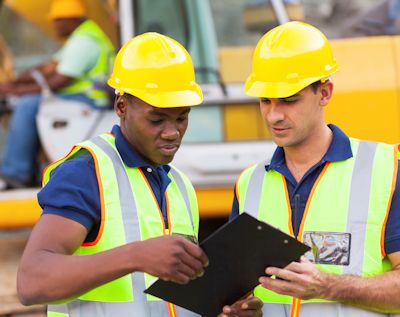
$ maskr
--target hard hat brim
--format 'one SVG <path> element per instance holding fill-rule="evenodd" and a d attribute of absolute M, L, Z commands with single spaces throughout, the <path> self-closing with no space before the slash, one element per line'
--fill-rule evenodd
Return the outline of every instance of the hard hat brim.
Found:
<path fill-rule="evenodd" d="M 312 77 L 300 80 L 295 83 L 281 82 L 268 82 L 255 80 L 250 76 L 247 80 L 245 84 L 244 91 L 247 95 L 254 97 L 263 98 L 286 98 L 294 95 L 311 84 L 329 76 L 329 75 L 320 76 Z M 337 69 L 333 72 L 330 73 L 333 74 Z"/>
<path fill-rule="evenodd" d="M 142 100 L 152 106 L 159 108 L 165 108 L 188 107 L 195 106 L 201 104 L 203 100 L 203 96 L 201 88 L 198 84 L 194 84 L 191 88 L 186 90 L 172 91 L 166 91 L 164 92 L 159 90 L 152 92 L 148 90 L 144 90 L 124 88 L 120 89 L 121 93 L 127 93 L 132 95 Z M 109 81 L 109 85 L 113 87 L 113 86 Z"/>

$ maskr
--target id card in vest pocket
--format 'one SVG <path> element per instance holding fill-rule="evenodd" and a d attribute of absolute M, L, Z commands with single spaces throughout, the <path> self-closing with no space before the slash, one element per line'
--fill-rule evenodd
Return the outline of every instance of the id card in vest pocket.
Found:
<path fill-rule="evenodd" d="M 303 236 L 303 240 L 306 245 L 310 246 L 311 250 L 304 255 L 313 263 L 320 264 L 327 264 L 347 266 L 350 262 L 351 233 L 320 232 L 318 231 L 306 231 Z"/>
<path fill-rule="evenodd" d="M 180 236 L 197 245 L 199 244 L 196 236 L 184 234 L 172 232 L 173 236 L 174 235 Z"/>

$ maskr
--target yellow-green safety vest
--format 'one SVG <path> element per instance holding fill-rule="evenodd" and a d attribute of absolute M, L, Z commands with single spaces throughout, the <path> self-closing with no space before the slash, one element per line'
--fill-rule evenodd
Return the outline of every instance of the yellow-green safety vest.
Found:
<path fill-rule="evenodd" d="M 71 37 L 78 36 L 84 36 L 89 37 L 95 40 L 99 46 L 100 52 L 96 64 L 87 73 L 80 77 L 73 80 L 71 84 L 65 87 L 58 92 L 68 94 L 83 93 L 89 98 L 95 101 L 96 105 L 102 107 L 107 106 L 109 101 L 107 93 L 101 89 L 96 89 L 95 83 L 105 85 L 111 71 L 115 55 L 115 50 L 110 40 L 100 27 L 92 20 L 85 20 L 71 35 Z"/>
<path fill-rule="evenodd" d="M 99 186 L 101 209 L 101 223 L 98 236 L 94 242 L 82 245 L 74 254 L 75 256 L 90 255 L 117 247 L 135 241 L 141 241 L 171 233 L 197 237 L 198 227 L 198 208 L 194 188 L 185 175 L 172 166 L 168 176 L 171 180 L 166 192 L 167 207 L 169 222 L 169 230 L 165 229 L 161 212 L 152 190 L 146 178 L 140 168 L 132 168 L 125 165 L 115 145 L 115 139 L 113 135 L 107 133 L 76 145 L 65 158 L 50 165 L 44 173 L 43 181 L 44 185 L 50 180 L 51 171 L 64 161 L 73 158 L 82 149 L 88 150 L 94 159 Z M 48 306 L 48 317 L 148 317 L 152 316 L 169 317 L 199 316 L 198 315 L 142 292 L 157 278 L 146 273 L 134 272 L 89 291 L 78 298 L 64 304 Z"/>
<path fill-rule="evenodd" d="M 343 161 L 327 162 L 312 188 L 304 212 L 297 239 L 303 242 L 304 232 L 350 233 L 351 239 L 349 265 L 315 264 L 321 271 L 339 274 L 348 274 L 365 277 L 378 275 L 390 270 L 391 266 L 385 254 L 383 246 L 385 226 L 397 178 L 398 152 L 396 146 L 350 138 L 353 157 Z M 245 170 L 237 180 L 237 193 L 240 212 L 247 212 L 294 237 L 291 218 L 292 214 L 285 177 L 272 169 L 265 171 L 266 161 Z M 255 290 L 255 294 L 265 303 L 263 308 L 264 316 L 285 317 L 320 317 L 342 317 L 396 316 L 378 313 L 335 302 L 317 299 L 309 300 L 301 300 L 275 293 L 259 286 Z"/>

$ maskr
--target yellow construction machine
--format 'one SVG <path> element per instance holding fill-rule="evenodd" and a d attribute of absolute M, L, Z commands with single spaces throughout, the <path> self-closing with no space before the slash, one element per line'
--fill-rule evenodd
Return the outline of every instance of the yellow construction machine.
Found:
<path fill-rule="evenodd" d="M 260 34 L 251 34 L 249 42 L 244 40 L 245 34 L 236 30 L 238 26 L 254 29 L 266 28 L 290 18 L 301 19 L 307 16 L 302 5 L 297 1 L 199 0 L 86 0 L 91 17 L 100 24 L 118 47 L 134 35 L 147 31 L 157 31 L 173 37 L 187 47 L 193 58 L 198 79 L 202 84 L 205 97 L 204 105 L 193 110 L 184 143 L 173 163 L 184 171 L 194 183 L 198 196 L 201 218 L 206 223 L 203 228 L 213 223 L 219 224 L 226 219 L 230 211 L 234 182 L 240 171 L 257 161 L 270 158 L 273 152 L 274 146 L 259 114 L 258 101 L 243 94 L 243 83 L 250 72 L 252 52 Z M 334 97 L 327 109 L 327 122 L 338 124 L 349 135 L 361 138 L 395 143 L 400 141 L 399 108 L 400 36 L 378 36 L 332 40 L 333 51 L 342 69 L 334 76 L 335 90 Z M 39 115 L 38 119 L 41 141 L 50 162 L 67 153 L 69 145 L 99 132 L 108 131 L 117 120 L 112 110 L 84 116 L 82 112 L 49 104 L 43 106 L 45 117 Z M 40 209 L 36 202 L 37 189 L 7 191 L 0 194 L 0 228 L 13 228 L 33 225 L 40 213 Z M 52 37 L 52 30 L 49 20 L 44 18 L 50 0 L 5 0 L 5 6 Z M 239 13 L 224 21 L 224 14 L 234 10 Z M 229 44 L 217 45 L 229 39 Z M 220 33 L 221 24 L 226 33 Z"/>

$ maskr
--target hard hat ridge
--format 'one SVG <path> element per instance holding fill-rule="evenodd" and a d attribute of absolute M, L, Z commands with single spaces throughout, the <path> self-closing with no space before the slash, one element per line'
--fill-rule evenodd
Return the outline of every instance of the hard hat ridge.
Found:
<path fill-rule="evenodd" d="M 316 28 L 305 23 L 293 21 L 286 23 L 275 28 L 266 33 L 259 41 L 254 52 L 253 59 L 252 73 L 248 78 L 245 85 L 245 92 L 249 95 L 257 97 L 274 98 L 282 98 L 291 96 L 312 83 L 322 79 L 325 79 L 338 70 L 339 66 L 333 56 L 330 44 L 324 34 Z"/>
<path fill-rule="evenodd" d="M 53 19 L 68 18 L 77 18 L 86 16 L 87 12 L 87 9 L 83 1 L 84 0 L 53 0 L 50 7 L 49 18 L 55 20 Z"/>
<path fill-rule="evenodd" d="M 112 75 L 107 83 L 121 93 L 119 94 L 128 93 L 137 97 L 149 104 L 156 107 L 165 108 L 175 107 L 192 106 L 200 104 L 203 98 L 201 88 L 195 81 L 195 75 L 192 61 L 187 51 L 181 44 L 169 37 L 153 32 L 149 32 L 138 36 L 130 40 L 121 48 L 116 57 Z"/>

